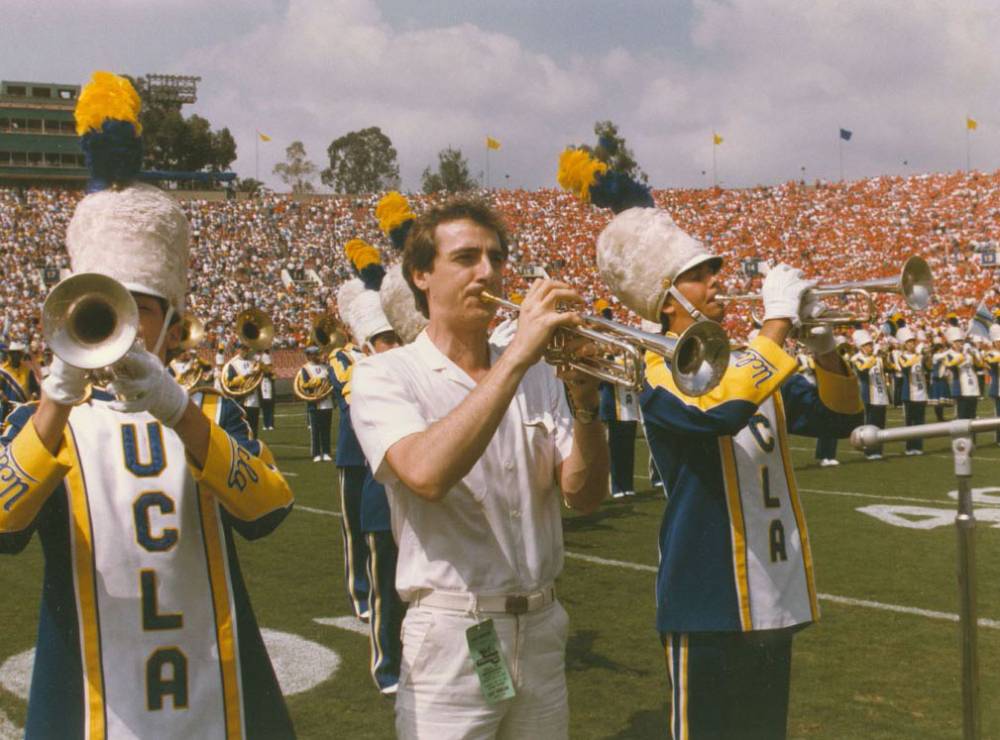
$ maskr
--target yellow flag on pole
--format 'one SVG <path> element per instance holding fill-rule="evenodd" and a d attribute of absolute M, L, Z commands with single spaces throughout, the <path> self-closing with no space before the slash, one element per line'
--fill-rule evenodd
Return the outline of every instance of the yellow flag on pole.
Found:
<path fill-rule="evenodd" d="M 978 126 L 978 121 L 968 116 L 966 120 L 966 125 L 968 130 L 976 130 Z"/>
<path fill-rule="evenodd" d="M 715 133 L 713 133 L 713 145 L 721 145 L 723 142 L 723 137 Z"/>
<path fill-rule="evenodd" d="M 496 139 L 487 135 L 486 140 L 486 145 L 487 149 L 495 150 L 499 150 L 501 147 L 501 143 Z"/>
<path fill-rule="evenodd" d="M 271 137 L 263 133 L 258 131 L 257 133 L 261 142 L 267 142 L 271 141 Z"/>

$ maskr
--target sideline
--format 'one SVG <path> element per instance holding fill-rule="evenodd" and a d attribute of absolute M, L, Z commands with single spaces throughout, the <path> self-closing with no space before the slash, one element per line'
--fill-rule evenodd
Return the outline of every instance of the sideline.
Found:
<path fill-rule="evenodd" d="M 816 594 L 820 600 L 845 605 L 922 617 L 935 620 L 956 622 L 960 620 L 958 614 L 868 600 L 823 593 Z M 566 558 L 603 566 L 652 573 L 656 573 L 659 569 L 655 566 L 594 556 L 568 551 L 564 552 Z M 307 512 L 328 516 L 341 517 L 342 513 L 302 506 L 294 507 Z M 988 618 L 978 618 L 979 626 L 989 629 L 1000 629 L 1000 620 Z"/>

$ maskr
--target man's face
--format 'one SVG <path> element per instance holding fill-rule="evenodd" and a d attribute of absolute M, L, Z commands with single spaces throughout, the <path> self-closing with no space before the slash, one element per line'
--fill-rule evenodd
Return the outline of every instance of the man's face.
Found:
<path fill-rule="evenodd" d="M 469 220 L 463 219 L 439 224 L 435 231 L 436 255 L 430 271 L 414 271 L 413 278 L 415 285 L 426 293 L 431 321 L 457 325 L 481 325 L 486 328 L 497 308 L 482 302 L 479 297 L 484 290 L 496 294 L 501 292 L 504 257 L 496 232 Z"/>
<path fill-rule="evenodd" d="M 915 349 L 916 343 L 916 339 L 910 339 L 905 342 L 905 348 L 907 351 L 912 353 Z"/>
<path fill-rule="evenodd" d="M 675 281 L 676 287 L 705 317 L 714 321 L 721 322 L 725 315 L 724 303 L 714 300 L 719 292 L 718 272 L 714 271 L 710 262 L 705 262 L 681 274 Z M 687 312 L 671 295 L 664 305 L 664 311 L 671 319 L 671 327 L 680 332 L 694 321 Z"/>
<path fill-rule="evenodd" d="M 132 293 L 138 308 L 140 334 L 148 351 L 153 352 L 163 326 L 165 316 L 162 302 L 158 298 L 144 294 Z M 168 331 L 164 342 L 158 354 L 159 359 L 164 363 L 168 350 L 174 350 L 179 343 L 181 336 L 181 322 L 175 322 Z"/>
<path fill-rule="evenodd" d="M 861 350 L 863 354 L 867 356 L 872 356 L 874 347 L 872 343 L 867 343 L 861 346 Z"/>

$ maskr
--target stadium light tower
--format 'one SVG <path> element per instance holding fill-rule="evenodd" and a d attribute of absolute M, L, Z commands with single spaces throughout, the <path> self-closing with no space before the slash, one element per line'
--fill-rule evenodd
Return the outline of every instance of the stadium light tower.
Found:
<path fill-rule="evenodd" d="M 148 97 L 161 104 L 182 106 L 182 105 L 195 103 L 197 99 L 197 84 L 201 80 L 200 76 L 157 74 L 147 74 L 145 77 Z"/>

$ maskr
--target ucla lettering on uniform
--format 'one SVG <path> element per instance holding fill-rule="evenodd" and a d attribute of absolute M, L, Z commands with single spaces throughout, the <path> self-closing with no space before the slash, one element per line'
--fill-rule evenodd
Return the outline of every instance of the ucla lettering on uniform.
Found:
<path fill-rule="evenodd" d="M 183 615 L 179 613 L 171 613 L 163 614 L 159 613 L 157 577 L 154 570 L 145 569 L 140 572 L 140 581 L 142 601 L 142 622 L 144 631 L 154 631 L 180 629 L 183 625 Z"/>
<path fill-rule="evenodd" d="M 761 466 L 760 471 L 760 478 L 761 488 L 763 495 L 764 504 L 766 508 L 780 508 L 781 504 L 780 500 L 771 495 L 770 484 L 770 479 L 769 468 L 766 466 Z"/>
<path fill-rule="evenodd" d="M 738 356 L 734 362 L 735 367 L 739 368 L 750 366 L 755 387 L 759 387 L 773 377 L 778 369 L 756 350 L 752 348 L 748 348 L 743 353 Z"/>
<path fill-rule="evenodd" d="M 160 475 L 166 466 L 166 462 L 161 425 L 156 421 L 151 421 L 146 426 L 147 437 L 150 456 L 149 462 L 141 462 L 139 452 L 136 428 L 134 424 L 121 424 L 121 432 L 125 464 L 127 469 L 137 477 L 151 477 Z"/>
<path fill-rule="evenodd" d="M 8 448 L 0 448 L 0 497 L 5 511 L 10 511 L 16 502 L 28 491 L 30 483 L 36 483 L 35 479 L 25 473 L 10 454 Z"/>
<path fill-rule="evenodd" d="M 147 710 L 152 711 L 162 711 L 165 697 L 170 697 L 174 709 L 186 709 L 188 705 L 188 682 L 186 657 L 180 649 L 175 647 L 162 647 L 153 652 L 146 664 L 146 678 Z"/>
<path fill-rule="evenodd" d="M 771 522 L 769 530 L 770 538 L 770 554 L 771 562 L 787 561 L 787 556 L 785 534 L 783 523 L 780 519 L 776 519 Z"/>
<path fill-rule="evenodd" d="M 240 491 L 244 491 L 249 482 L 258 483 L 259 477 L 250 464 L 251 454 L 230 438 L 231 456 L 231 464 L 227 482 L 227 486 Z"/>
<path fill-rule="evenodd" d="M 171 498 L 161 491 L 148 491 L 140 495 L 136 500 L 133 506 L 136 537 L 139 544 L 149 552 L 165 552 L 175 546 L 179 538 L 179 531 L 173 527 L 164 527 L 158 536 L 154 533 L 150 515 L 150 508 L 158 508 L 161 514 L 173 514 L 175 510 L 175 503 Z"/>
<path fill-rule="evenodd" d="M 762 451 L 766 453 L 770 453 L 774 450 L 775 442 L 775 437 L 768 418 L 761 414 L 755 414 L 748 423 L 748 427 L 754 439 Z"/>

